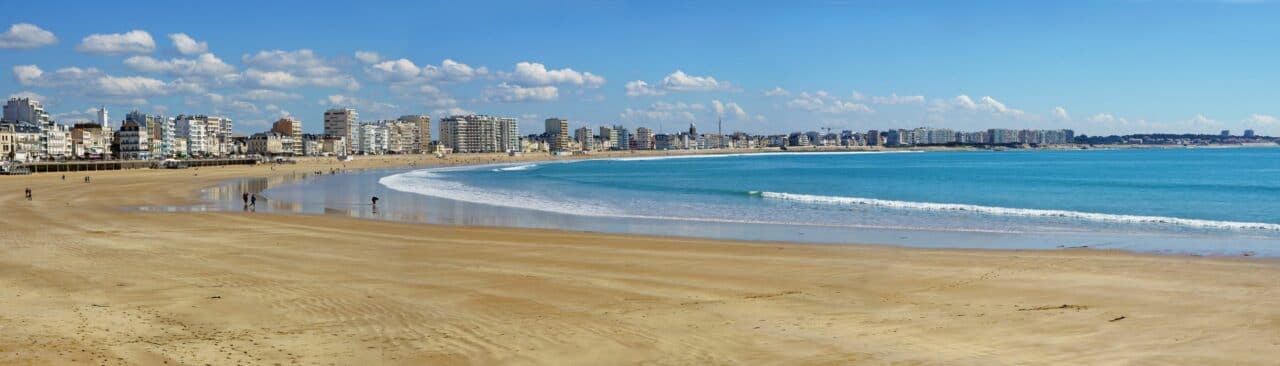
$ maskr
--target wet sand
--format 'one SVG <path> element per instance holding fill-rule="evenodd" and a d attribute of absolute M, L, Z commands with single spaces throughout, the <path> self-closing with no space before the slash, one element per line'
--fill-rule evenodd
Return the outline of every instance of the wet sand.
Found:
<path fill-rule="evenodd" d="M 1008 251 L 910 249 L 869 245 L 810 245 L 614 235 L 529 229 L 445 226 L 364 220 L 328 215 L 287 215 L 237 212 L 163 213 L 126 211 L 119 207 L 194 204 L 198 189 L 236 178 L 276 176 L 338 167 L 328 159 L 295 165 L 99 172 L 85 185 L 82 174 L 0 177 L 0 364 L 337 364 L 542 364 L 553 365 L 648 364 L 1273 364 L 1280 356 L 1280 268 L 1275 260 L 1142 255 L 1096 250 Z M 431 157 L 378 157 L 346 163 L 348 169 L 441 163 Z M 478 163 L 509 160 L 505 156 L 475 156 L 447 163 Z M 24 187 L 34 188 L 34 201 L 23 199 Z"/>

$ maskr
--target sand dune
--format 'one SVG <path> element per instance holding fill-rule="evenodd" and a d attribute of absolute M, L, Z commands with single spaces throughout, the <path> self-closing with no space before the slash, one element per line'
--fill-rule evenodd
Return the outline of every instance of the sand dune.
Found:
<path fill-rule="evenodd" d="M 600 365 L 605 364 L 1194 364 L 1274 364 L 1280 357 L 1280 271 L 1275 260 L 1141 255 L 1084 250 L 1034 251 L 927 250 L 860 245 L 840 246 L 732 242 L 516 229 L 443 226 L 368 221 L 332 216 L 300 216 L 241 213 L 143 213 L 116 209 L 120 207 L 193 202 L 195 189 L 232 178 L 328 169 L 337 163 L 313 160 L 296 166 L 203 168 L 199 170 L 101 172 L 87 185 L 76 176 L 42 175 L 0 178 L 0 364 L 282 364 L 393 365 L 456 364 Z M 360 159 L 346 168 L 441 163 L 431 157 Z M 508 158 L 484 155 L 447 163 L 468 163 Z M 23 200 L 23 187 L 35 189 L 35 201 Z"/>

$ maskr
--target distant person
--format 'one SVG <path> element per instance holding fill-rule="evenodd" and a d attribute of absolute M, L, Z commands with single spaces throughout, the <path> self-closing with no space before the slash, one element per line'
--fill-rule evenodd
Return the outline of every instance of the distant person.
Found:
<path fill-rule="evenodd" d="M 66 176 L 65 174 L 61 176 L 61 180 L 64 181 L 66 180 Z"/>
<path fill-rule="evenodd" d="M 85 176 L 84 179 L 84 183 L 90 183 L 90 176 Z"/>
<path fill-rule="evenodd" d="M 26 188 L 25 191 L 25 198 L 29 201 L 33 200 L 32 199 L 32 191 L 30 188 Z"/>
<path fill-rule="evenodd" d="M 372 205 L 376 206 L 378 202 L 379 198 L 377 196 L 373 196 L 371 200 L 372 201 Z"/>
<path fill-rule="evenodd" d="M 254 194 L 250 196 L 250 207 L 256 207 L 256 203 L 257 199 L 256 194 Z"/>
<path fill-rule="evenodd" d="M 245 206 L 246 204 L 246 207 L 249 203 L 249 192 L 248 194 L 247 192 L 242 194 L 242 199 Z"/>

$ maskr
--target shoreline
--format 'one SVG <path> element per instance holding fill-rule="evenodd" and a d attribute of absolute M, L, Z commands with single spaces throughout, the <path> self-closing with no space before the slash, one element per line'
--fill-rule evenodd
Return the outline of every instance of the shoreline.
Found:
<path fill-rule="evenodd" d="M 261 215 L 241 212 L 169 213 L 130 212 L 111 208 L 190 203 L 199 200 L 199 190 L 230 179 L 280 176 L 341 165 L 301 160 L 297 166 L 267 166 L 93 173 L 93 184 L 41 174 L 0 179 L 3 230 L 0 234 L 0 364 L 205 364 L 250 363 L 509 364 L 946 363 L 1124 364 L 1135 363 L 1268 364 L 1280 353 L 1280 270 L 1273 259 L 1172 256 L 1097 250 L 1024 251 L 907 248 L 870 245 L 827 245 L 694 239 L 549 230 L 411 224 L 321 215 Z M 428 157 L 375 157 L 348 162 L 347 169 L 369 169 L 436 160 Z M 19 193 L 25 185 L 35 188 L 35 200 L 27 203 Z"/>

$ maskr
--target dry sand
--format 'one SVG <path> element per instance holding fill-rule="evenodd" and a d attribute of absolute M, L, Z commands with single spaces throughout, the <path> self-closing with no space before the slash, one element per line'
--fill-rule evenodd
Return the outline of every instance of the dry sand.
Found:
<path fill-rule="evenodd" d="M 1275 364 L 1280 361 L 1280 265 L 1271 260 L 1142 255 L 1086 250 L 1038 251 L 927 250 L 858 245 L 841 246 L 734 242 L 519 229 L 440 226 L 359 220 L 344 217 L 242 213 L 150 213 L 123 211 L 117 207 L 192 202 L 194 190 L 232 178 L 328 169 L 333 163 L 310 162 L 272 170 L 266 166 L 92 173 L 94 183 L 82 184 L 83 174 L 0 177 L 0 364 L 374 365 L 485 364 L 609 365 L 614 364 L 932 364 L 965 365 L 1026 364 Z M 406 164 L 405 158 L 373 158 L 347 163 L 350 168 Z M 24 187 L 34 188 L 35 201 L 23 200 Z M 418 164 L 434 164 L 434 158 L 416 157 Z M 479 162 L 506 157 L 485 156 L 466 161 Z"/>

